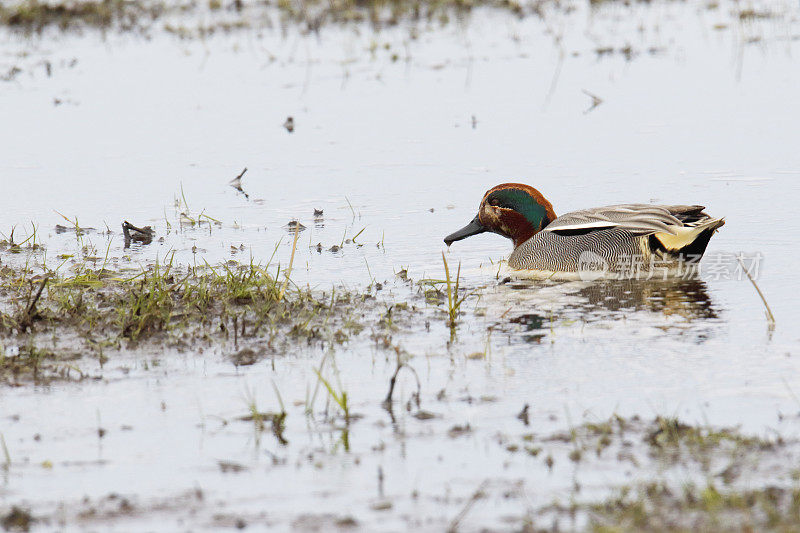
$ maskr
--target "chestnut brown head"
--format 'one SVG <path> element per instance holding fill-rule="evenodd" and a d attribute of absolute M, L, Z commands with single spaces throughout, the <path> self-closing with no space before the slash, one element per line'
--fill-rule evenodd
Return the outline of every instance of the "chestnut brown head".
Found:
<path fill-rule="evenodd" d="M 557 217 L 549 201 L 545 199 L 541 193 L 531 186 L 517 183 L 505 183 L 492 188 L 484 195 L 475 218 L 463 228 L 447 236 L 443 241 L 449 246 L 453 242 L 487 231 L 499 234 L 512 240 L 516 248 L 545 227 Z"/>

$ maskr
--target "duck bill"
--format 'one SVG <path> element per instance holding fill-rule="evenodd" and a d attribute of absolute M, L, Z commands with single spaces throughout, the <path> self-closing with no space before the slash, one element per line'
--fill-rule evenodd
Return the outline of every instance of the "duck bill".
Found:
<path fill-rule="evenodd" d="M 469 224 L 455 232 L 445 237 L 444 241 L 447 246 L 450 246 L 453 242 L 488 231 L 480 222 L 477 215 Z"/>

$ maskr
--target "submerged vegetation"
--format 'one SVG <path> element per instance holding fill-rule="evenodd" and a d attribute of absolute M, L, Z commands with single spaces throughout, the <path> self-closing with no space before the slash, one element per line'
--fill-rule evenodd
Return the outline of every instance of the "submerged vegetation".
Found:
<path fill-rule="evenodd" d="M 692 425 L 676 418 L 658 417 L 646 422 L 637 416 L 629 418 L 614 415 L 610 419 L 584 423 L 567 431 L 541 436 L 530 433 L 522 434 L 519 443 L 502 439 L 500 443 L 510 452 L 530 456 L 552 470 L 562 463 L 604 471 L 628 471 L 621 479 L 632 475 L 633 481 L 617 485 L 606 498 L 583 497 L 580 483 L 575 484 L 568 504 L 556 501 L 539 509 L 532 517 L 533 523 L 545 523 L 548 518 L 569 517 L 586 526 L 579 528 L 597 532 L 654 531 L 792 531 L 800 527 L 800 470 L 780 467 L 792 463 L 800 443 L 775 436 L 769 438 L 745 434 L 737 429 Z"/>
<path fill-rule="evenodd" d="M 769 486 L 764 488 L 735 490 L 721 489 L 713 482 L 703 485 L 688 484 L 678 489 L 671 488 L 663 483 L 654 482 L 642 484 L 633 488 L 625 487 L 605 501 L 585 506 L 591 517 L 591 529 L 598 532 L 629 531 L 796 531 L 800 524 L 800 487 L 787 487 Z"/>

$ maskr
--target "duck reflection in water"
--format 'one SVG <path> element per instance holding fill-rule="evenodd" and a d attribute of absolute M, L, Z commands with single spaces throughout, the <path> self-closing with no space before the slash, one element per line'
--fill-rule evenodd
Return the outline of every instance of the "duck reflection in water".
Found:
<path fill-rule="evenodd" d="M 566 300 L 553 302 L 550 311 L 544 311 L 535 303 L 537 299 L 523 298 L 531 304 L 525 312 L 510 313 L 505 316 L 504 323 L 522 326 L 524 340 L 528 342 L 541 342 L 554 327 L 579 321 L 583 324 L 611 322 L 634 316 L 654 319 L 651 325 L 665 330 L 675 328 L 677 333 L 685 332 L 689 326 L 716 320 L 719 316 L 704 281 L 696 279 L 682 279 L 678 280 L 654 281 L 620 280 L 588 283 L 576 282 L 549 286 L 554 289 L 562 287 Z M 542 285 L 529 282 L 515 282 L 504 285 L 510 290 L 527 291 L 540 289 Z M 697 340 L 702 343 L 708 336 L 708 332 L 693 330 L 698 334 Z M 678 321 L 662 319 L 666 317 L 683 319 Z M 506 329 L 501 322 L 498 329 Z"/>

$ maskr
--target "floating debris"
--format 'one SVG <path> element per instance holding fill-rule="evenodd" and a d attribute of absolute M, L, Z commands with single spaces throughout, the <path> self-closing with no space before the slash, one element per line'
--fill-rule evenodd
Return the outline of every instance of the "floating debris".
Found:
<path fill-rule="evenodd" d="M 468 434 L 472 432 L 472 428 L 468 423 L 463 425 L 456 425 L 450 428 L 447 433 L 450 438 L 456 438 Z"/>
<path fill-rule="evenodd" d="M 132 242 L 137 242 L 146 245 L 151 243 L 155 235 L 155 232 L 151 226 L 146 226 L 142 228 L 137 227 L 125 220 L 122 225 L 124 237 L 124 247 L 129 248 Z"/>
<path fill-rule="evenodd" d="M 68 232 L 76 232 L 76 234 L 81 235 L 84 233 L 96 231 L 96 228 L 88 227 L 80 227 L 74 224 L 71 226 L 65 226 L 58 224 L 56 224 L 54 229 L 57 234 L 62 234 Z"/>
<path fill-rule="evenodd" d="M 521 411 L 516 417 L 520 420 L 527 426 L 529 425 L 529 404 L 526 403 Z"/>
<path fill-rule="evenodd" d="M 284 128 L 291 134 L 294 130 L 294 120 L 292 116 L 288 116 L 286 120 L 283 125 Z"/>
<path fill-rule="evenodd" d="M 260 356 L 256 351 L 250 348 L 244 348 L 236 353 L 230 356 L 231 361 L 237 366 L 250 366 L 254 364 L 259 360 Z"/>
<path fill-rule="evenodd" d="M 29 510 L 17 506 L 13 506 L 10 511 L 1 518 L 0 521 L 4 530 L 8 531 L 12 530 L 23 531 L 29 531 L 32 525 L 36 520 Z"/>
<path fill-rule="evenodd" d="M 242 185 L 242 179 L 243 175 L 248 171 L 247 166 L 241 171 L 242 172 L 229 182 L 229 185 L 235 189 L 249 199 L 249 195 L 243 190 Z"/>
<path fill-rule="evenodd" d="M 13 81 L 16 77 L 23 70 L 16 66 L 12 66 L 5 74 L 0 75 L 0 81 Z"/>
<path fill-rule="evenodd" d="M 297 220 L 291 220 L 283 227 L 286 229 L 292 231 L 294 231 L 299 228 L 299 231 L 303 231 L 307 228 Z"/>
<path fill-rule="evenodd" d="M 386 511 L 391 510 L 393 506 L 392 502 L 387 500 L 382 500 L 384 501 L 379 501 L 371 504 L 370 508 L 375 511 Z"/>
<path fill-rule="evenodd" d="M 619 54 L 623 56 L 628 61 L 632 60 L 637 53 L 632 47 L 632 46 L 628 44 L 623 47 L 615 48 L 611 46 L 603 46 L 597 47 L 594 51 L 598 57 L 611 56 L 615 54 Z"/>
<path fill-rule="evenodd" d="M 240 473 L 248 469 L 242 464 L 230 461 L 218 461 L 218 465 L 221 472 L 226 473 Z"/>
<path fill-rule="evenodd" d="M 322 209 L 316 209 L 315 207 L 314 212 L 314 217 L 322 217 L 323 215 L 324 214 Z"/>

